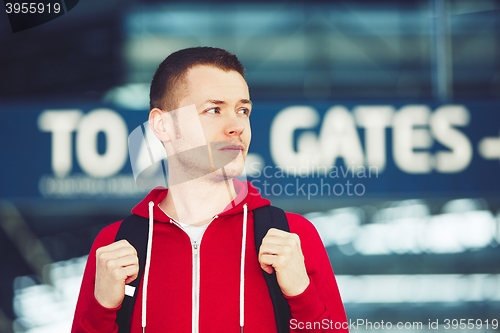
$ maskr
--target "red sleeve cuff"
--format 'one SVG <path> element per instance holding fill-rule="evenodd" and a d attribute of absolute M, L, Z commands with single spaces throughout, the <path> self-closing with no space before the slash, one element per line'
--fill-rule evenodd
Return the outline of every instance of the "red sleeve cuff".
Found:
<path fill-rule="evenodd" d="M 313 320 L 321 317 L 324 312 L 326 311 L 326 307 L 319 297 L 316 289 L 313 282 L 311 280 L 308 286 L 301 294 L 294 296 L 284 296 L 287 300 L 290 307 L 291 313 L 292 318 L 305 321 L 309 320 Z"/>
<path fill-rule="evenodd" d="M 112 332 L 117 331 L 117 327 L 116 320 L 117 311 L 121 308 L 121 305 L 115 308 L 107 308 L 103 306 L 98 302 L 93 294 L 92 295 L 89 300 L 89 306 L 86 317 L 86 321 L 85 326 L 89 327 L 93 332 Z"/>

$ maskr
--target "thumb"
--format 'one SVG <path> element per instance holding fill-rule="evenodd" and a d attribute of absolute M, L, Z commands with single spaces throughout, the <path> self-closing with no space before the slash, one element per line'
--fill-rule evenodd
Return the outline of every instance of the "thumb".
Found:
<path fill-rule="evenodd" d="M 261 267 L 266 273 L 271 274 L 273 273 L 274 269 L 272 265 L 269 265 L 261 263 Z"/>
<path fill-rule="evenodd" d="M 131 276 L 128 276 L 125 281 L 125 284 L 128 284 L 134 281 L 138 276 L 139 275 L 135 274 Z"/>

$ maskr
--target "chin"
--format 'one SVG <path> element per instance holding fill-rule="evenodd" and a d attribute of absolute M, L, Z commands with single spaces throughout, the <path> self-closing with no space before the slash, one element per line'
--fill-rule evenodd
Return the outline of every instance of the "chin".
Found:
<path fill-rule="evenodd" d="M 213 174 L 214 175 L 216 180 L 219 181 L 224 181 L 227 179 L 231 179 L 236 178 L 242 175 L 244 170 L 244 162 L 238 158 L 230 163 L 224 166 L 222 171 L 222 169 L 220 169 L 216 170 Z"/>

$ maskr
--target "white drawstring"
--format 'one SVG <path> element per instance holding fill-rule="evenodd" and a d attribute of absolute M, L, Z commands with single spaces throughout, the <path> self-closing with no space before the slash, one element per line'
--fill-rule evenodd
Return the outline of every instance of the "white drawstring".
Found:
<path fill-rule="evenodd" d="M 151 257 L 152 246 L 153 224 L 154 219 L 153 216 L 153 212 L 154 202 L 150 200 L 149 205 L 149 229 L 148 234 L 147 253 L 145 267 L 144 279 L 143 283 L 142 304 L 142 332 L 145 333 L 146 321 L 146 314 L 147 306 L 146 306 L 149 274 Z"/>
<path fill-rule="evenodd" d="M 244 281 L 245 273 L 244 275 L 245 265 L 246 239 L 247 229 L 247 204 L 243 204 L 244 213 L 243 220 L 242 243 L 241 253 L 240 270 L 240 333 L 243 333 L 244 323 Z"/>
<path fill-rule="evenodd" d="M 152 246 L 153 224 L 154 219 L 153 216 L 153 210 L 154 204 L 151 200 L 149 203 L 149 224 L 148 239 L 147 252 L 143 284 L 142 303 L 142 332 L 145 333 L 147 310 L 146 304 L 147 298 L 147 291 L 151 258 Z M 243 333 L 244 323 L 244 280 L 246 244 L 247 232 L 247 219 L 248 213 L 247 204 L 243 204 L 244 214 L 243 219 L 242 242 L 240 268 L 240 332 Z"/>

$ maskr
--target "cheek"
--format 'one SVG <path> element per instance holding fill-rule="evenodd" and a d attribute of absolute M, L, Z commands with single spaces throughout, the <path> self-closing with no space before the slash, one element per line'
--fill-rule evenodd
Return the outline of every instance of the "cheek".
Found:
<path fill-rule="evenodd" d="M 205 141 L 205 142 L 209 143 L 212 142 L 216 142 L 221 141 L 217 134 L 217 133 L 214 132 L 212 127 L 208 126 L 204 126 L 203 133 Z"/>
<path fill-rule="evenodd" d="M 191 105 L 171 112 L 177 112 L 176 117 L 176 121 L 179 132 L 179 136 L 186 142 L 189 142 L 190 145 L 195 147 L 200 146 L 206 145 L 206 139 L 204 133 L 205 129 L 199 117 L 196 108 Z"/>
<path fill-rule="evenodd" d="M 194 126 L 192 127 L 187 129 L 181 134 L 185 141 L 190 143 L 193 147 L 203 146 L 207 144 L 207 141 L 204 132 L 201 128 L 200 126 Z"/>
<path fill-rule="evenodd" d="M 248 145 L 249 145 L 251 140 L 251 131 L 249 130 L 246 134 L 244 141 L 245 140 L 247 144 Z"/>
<path fill-rule="evenodd" d="M 251 129 L 250 123 L 248 122 L 246 126 L 246 128 L 244 132 L 245 136 L 246 135 L 248 142 L 250 142 L 252 134 Z"/>

